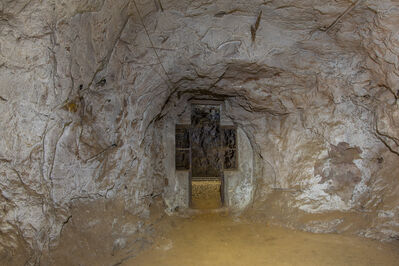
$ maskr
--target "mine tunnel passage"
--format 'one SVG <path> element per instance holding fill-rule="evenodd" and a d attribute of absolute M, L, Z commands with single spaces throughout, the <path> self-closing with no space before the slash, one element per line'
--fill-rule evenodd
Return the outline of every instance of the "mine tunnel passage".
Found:
<path fill-rule="evenodd" d="M 221 115 L 220 104 L 216 103 L 212 104 L 191 104 L 191 125 L 176 125 L 175 137 L 176 149 L 175 158 L 176 166 L 176 170 L 189 170 L 189 206 L 193 208 L 208 209 L 221 207 L 224 203 L 224 169 L 235 169 L 237 166 L 237 152 L 236 129 L 232 127 L 221 126 L 220 117 Z"/>

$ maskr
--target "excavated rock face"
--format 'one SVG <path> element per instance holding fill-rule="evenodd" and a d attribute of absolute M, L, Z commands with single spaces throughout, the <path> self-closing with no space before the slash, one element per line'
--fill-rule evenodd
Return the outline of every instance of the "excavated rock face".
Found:
<path fill-rule="evenodd" d="M 167 179 L 167 159 L 173 151 L 165 149 L 163 128 L 174 123 L 189 105 L 190 98 L 199 97 L 223 100 L 227 116 L 247 136 L 253 151 L 253 175 L 246 191 L 252 203 L 237 204 L 249 214 L 268 218 L 283 224 L 317 232 L 349 232 L 384 240 L 399 239 L 399 169 L 399 110 L 398 105 L 399 85 L 399 5 L 395 0 L 323 1 L 304 0 L 238 1 L 98 0 L 72 1 L 3 0 L 0 4 L 0 122 L 0 259 L 11 265 L 23 262 L 49 264 L 58 262 L 53 251 L 64 238 L 82 230 L 90 231 L 108 224 L 108 232 L 112 256 L 128 243 L 142 239 L 153 219 L 150 208 L 174 182 Z M 115 210 L 101 214 L 90 209 L 110 203 Z"/>

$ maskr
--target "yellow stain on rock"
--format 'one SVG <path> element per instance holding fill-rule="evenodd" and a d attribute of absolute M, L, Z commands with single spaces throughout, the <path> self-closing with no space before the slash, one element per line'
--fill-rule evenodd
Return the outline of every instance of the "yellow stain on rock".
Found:
<path fill-rule="evenodd" d="M 74 102 L 70 102 L 66 104 L 65 107 L 68 111 L 73 113 L 77 112 L 78 108 L 77 104 Z"/>

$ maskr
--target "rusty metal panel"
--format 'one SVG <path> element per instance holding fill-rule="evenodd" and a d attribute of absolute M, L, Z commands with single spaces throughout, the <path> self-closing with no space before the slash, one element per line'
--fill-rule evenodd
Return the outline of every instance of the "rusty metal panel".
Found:
<path fill-rule="evenodd" d="M 176 150 L 175 162 L 175 166 L 177 170 L 186 170 L 190 169 L 189 156 L 189 150 Z"/>
<path fill-rule="evenodd" d="M 234 127 L 226 127 L 222 128 L 223 143 L 224 163 L 224 169 L 236 169 L 237 167 L 237 143 L 236 128 Z"/>
<path fill-rule="evenodd" d="M 175 164 L 176 170 L 189 170 L 190 168 L 190 149 L 189 130 L 189 126 L 180 125 L 176 125 L 175 136 Z"/>
<path fill-rule="evenodd" d="M 189 133 L 189 126 L 183 125 L 176 125 L 175 134 L 175 140 L 176 148 L 190 148 Z"/>
<path fill-rule="evenodd" d="M 224 151 L 224 168 L 227 169 L 236 169 L 237 167 L 237 159 L 236 150 L 229 149 Z"/>
<path fill-rule="evenodd" d="M 227 127 L 223 127 L 223 145 L 225 148 L 236 149 L 236 129 L 232 127 L 231 128 Z"/>

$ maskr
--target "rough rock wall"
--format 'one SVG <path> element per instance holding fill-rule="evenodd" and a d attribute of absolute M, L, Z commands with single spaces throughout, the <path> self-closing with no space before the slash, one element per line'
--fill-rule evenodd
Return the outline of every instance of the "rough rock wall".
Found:
<path fill-rule="evenodd" d="M 399 222 L 397 168 L 399 148 L 397 90 L 399 45 L 397 24 L 399 17 L 399 4 L 392 0 L 335 1 L 291 0 L 249 1 L 162 1 L 131 0 L 43 1 L 4 1 L 0 2 L 0 122 L 0 186 L 1 192 L 0 251 L 5 260 L 24 246 L 27 255 L 20 260 L 37 261 L 57 243 L 62 228 L 70 222 L 72 203 L 106 198 L 119 199 L 124 209 L 135 215 L 146 217 L 152 196 L 160 194 L 164 185 L 163 151 L 159 151 L 163 138 L 157 133 L 158 123 L 166 113 L 196 95 L 225 98 L 231 119 L 244 130 L 257 154 L 257 184 L 253 207 L 256 213 L 269 213 L 280 222 L 315 231 L 349 231 L 381 239 L 399 238 Z"/>
<path fill-rule="evenodd" d="M 147 126 L 149 121 L 142 110 L 150 106 L 143 92 L 133 88 L 110 74 L 106 76 L 101 71 L 110 64 L 113 50 L 130 15 L 126 1 L 115 2 L 93 1 L 86 2 L 9 1 L 2 2 L 1 21 L 1 103 L 1 147 L 0 158 L 1 220 L 0 254 L 6 264 L 20 264 L 27 260 L 31 263 L 44 263 L 50 252 L 57 244 L 63 228 L 75 219 L 72 214 L 79 206 L 78 202 L 97 201 L 112 198 L 118 208 L 135 216 L 141 217 L 137 223 L 149 218 L 149 206 L 154 196 L 161 193 L 163 180 L 157 178 L 159 167 L 155 157 L 157 140 L 152 138 L 153 130 Z M 104 222 L 113 214 L 105 212 Z M 87 219 L 99 219 L 88 215 Z M 19 260 L 14 254 L 22 254 Z"/>

